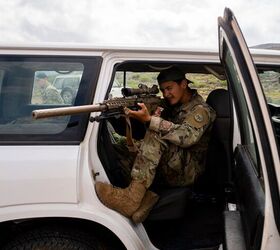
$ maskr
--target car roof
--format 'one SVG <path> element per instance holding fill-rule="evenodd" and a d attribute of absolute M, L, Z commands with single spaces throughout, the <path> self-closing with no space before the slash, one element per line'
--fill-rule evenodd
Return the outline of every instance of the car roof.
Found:
<path fill-rule="evenodd" d="M 4 43 L 0 43 L 0 50 L 20 50 L 24 49 L 25 50 L 47 50 L 51 49 L 56 50 L 71 50 L 75 51 L 79 50 L 100 51 L 109 51 L 116 52 L 124 51 L 131 52 L 129 51 L 142 52 L 148 51 L 153 52 L 195 52 L 209 52 L 218 53 L 218 45 L 217 49 L 213 48 L 194 48 L 176 47 L 178 48 L 172 47 L 149 47 L 141 46 L 143 47 L 137 46 L 99 46 L 87 43 L 47 43 L 41 42 L 39 43 L 12 43 L 6 44 Z M 259 49 L 253 48 L 249 50 L 253 54 L 261 54 L 280 55 L 280 50 L 266 49 Z"/>
<path fill-rule="evenodd" d="M 68 43 L 26 43 L 0 44 L 0 45 L 0 54 L 7 54 L 24 55 L 28 54 L 43 55 L 71 55 L 94 56 L 94 55 L 101 56 L 105 56 L 109 53 L 130 53 L 134 56 L 134 52 L 138 54 L 144 53 L 146 59 L 150 56 L 162 54 L 171 59 L 174 54 L 184 60 L 184 56 L 191 58 L 189 61 L 198 61 L 205 57 L 205 61 L 210 61 L 219 64 L 220 62 L 218 53 L 218 49 L 209 48 L 209 49 L 201 48 L 203 49 L 195 48 L 182 48 L 160 47 L 146 47 L 112 46 L 98 46 L 90 44 Z M 255 63 L 260 64 L 271 64 L 280 65 L 280 50 L 258 49 L 254 48 L 250 50 Z"/>

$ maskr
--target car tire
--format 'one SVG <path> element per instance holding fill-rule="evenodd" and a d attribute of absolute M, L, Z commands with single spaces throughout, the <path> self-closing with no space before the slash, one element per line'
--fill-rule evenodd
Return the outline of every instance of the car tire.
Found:
<path fill-rule="evenodd" d="M 4 250 L 25 250 L 29 249 L 44 250 L 92 250 L 104 249 L 104 246 L 94 237 L 85 232 L 75 230 L 59 229 L 51 228 L 49 229 L 38 229 L 26 232 L 17 237 L 11 241 L 2 248 Z"/>

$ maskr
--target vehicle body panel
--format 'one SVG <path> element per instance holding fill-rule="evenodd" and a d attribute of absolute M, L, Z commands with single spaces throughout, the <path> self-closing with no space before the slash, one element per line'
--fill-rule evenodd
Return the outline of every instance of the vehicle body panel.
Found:
<path fill-rule="evenodd" d="M 79 148 L 78 146 L 39 146 L 0 146 L 1 168 L 0 194 L 1 198 L 0 207 L 6 207 L 27 204 L 54 203 L 77 203 L 77 176 Z"/>

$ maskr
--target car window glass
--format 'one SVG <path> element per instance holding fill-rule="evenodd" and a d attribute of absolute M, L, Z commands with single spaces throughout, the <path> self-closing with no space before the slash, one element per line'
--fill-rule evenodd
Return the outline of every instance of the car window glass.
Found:
<path fill-rule="evenodd" d="M 266 69 L 262 67 L 259 71 L 259 76 L 264 92 L 270 111 L 272 123 L 274 127 L 274 132 L 276 140 L 279 146 L 280 144 L 280 72 L 280 68 L 273 68 Z"/>
<path fill-rule="evenodd" d="M 268 70 L 261 70 L 263 71 L 259 73 L 260 80 L 263 87 L 264 93 L 268 103 L 269 103 L 280 106 L 280 73 L 278 72 L 280 69 L 276 69 L 274 70 L 270 69 Z"/>
<path fill-rule="evenodd" d="M 206 100 L 207 97 L 211 91 L 218 88 L 227 89 L 227 81 L 218 79 L 218 78 L 211 74 L 205 74 L 191 73 L 186 75 L 188 79 L 189 79 L 194 82 L 189 85 L 189 86 L 194 89 L 196 89 L 198 90 L 200 95 Z"/>
<path fill-rule="evenodd" d="M 148 86 L 148 87 L 152 87 L 155 84 L 157 84 L 156 77 L 157 77 L 157 73 L 145 72 L 125 72 L 119 71 L 121 72 L 116 72 L 114 80 L 113 85 L 110 91 L 110 98 L 118 97 L 122 97 L 121 89 L 125 86 L 125 87 L 130 88 L 138 88 L 139 83 L 140 84 L 144 84 Z"/>
<path fill-rule="evenodd" d="M 30 105 L 36 105 L 64 105 L 67 103 L 72 103 L 73 100 L 66 102 L 63 98 L 62 93 L 63 89 L 59 88 L 61 85 L 54 86 L 53 83 L 57 77 L 63 75 L 59 73 L 59 64 L 48 62 L 39 64 L 40 68 L 53 69 L 56 70 L 33 70 L 38 67 L 38 63 L 17 61 L 11 61 L 7 62 L 0 62 L 0 69 L 1 73 L 0 77 L 1 83 L 1 107 L 0 134 L 11 133 L 15 134 L 28 133 L 34 134 L 41 133 L 58 133 L 64 130 L 70 117 L 61 117 L 39 120 L 33 120 L 31 116 L 31 112 Z M 79 63 L 69 63 L 69 71 L 73 72 L 73 69 L 78 70 L 79 73 L 83 72 L 83 65 Z M 75 92 L 74 99 L 77 92 L 77 85 L 75 89 L 73 89 L 73 94 Z M 68 63 L 64 63 L 62 68 L 64 71 Z"/>
<path fill-rule="evenodd" d="M 88 120 L 88 114 L 82 115 L 62 116 L 35 120 L 32 116 L 32 111 L 40 109 L 70 106 L 75 105 L 85 105 L 91 103 L 96 86 L 101 60 L 99 57 L 88 58 L 52 56 L 45 57 L 19 56 L 1 56 L 0 62 L 0 143 L 4 143 L 25 142 L 29 144 L 38 141 L 45 143 L 61 143 L 64 141 L 75 143 L 82 140 Z"/>
<path fill-rule="evenodd" d="M 157 77 L 160 72 L 116 72 L 114 81 L 113 86 L 110 93 L 111 97 L 120 97 L 122 96 L 121 92 L 121 88 L 125 85 L 126 87 L 133 88 L 137 88 L 139 84 L 144 84 L 148 86 L 148 87 L 152 87 L 153 85 L 157 85 Z M 227 89 L 227 84 L 226 80 L 220 80 L 213 75 L 209 74 L 187 73 L 186 77 L 194 82 L 188 85 L 194 89 L 198 89 L 200 94 L 204 97 L 205 101 L 211 91 L 217 88 L 222 88 Z M 125 78 L 125 83 L 123 82 Z"/>
<path fill-rule="evenodd" d="M 31 104 L 73 104 L 78 90 L 81 77 L 83 71 L 72 71 L 66 74 L 64 73 L 59 73 L 59 71 L 49 71 L 43 70 L 45 71 L 39 71 L 35 72 L 34 78 L 33 91 L 31 102 Z M 77 65 L 77 69 L 82 67 L 81 65 Z M 71 67 L 73 66 L 71 63 Z"/>
<path fill-rule="evenodd" d="M 254 130 L 253 129 L 250 115 L 245 96 L 238 73 L 235 63 L 229 50 L 227 46 L 225 46 L 225 59 L 227 70 L 229 73 L 229 77 L 232 83 L 233 90 L 238 98 L 236 98 L 235 103 L 237 107 L 238 124 L 240 129 L 241 139 L 243 147 L 247 149 L 254 164 L 256 172 L 260 175 L 260 169 L 258 155 L 258 150 L 255 138 Z"/>
<path fill-rule="evenodd" d="M 58 89 L 61 89 L 63 85 L 64 79 L 65 78 L 56 78 L 53 83 L 54 87 Z"/>

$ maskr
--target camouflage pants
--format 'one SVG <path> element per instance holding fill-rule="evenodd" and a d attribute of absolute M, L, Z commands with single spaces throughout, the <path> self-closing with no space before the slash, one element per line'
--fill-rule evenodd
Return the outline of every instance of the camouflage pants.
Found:
<path fill-rule="evenodd" d="M 155 132 L 151 131 L 147 131 L 143 140 L 141 141 L 137 141 L 135 145 L 138 152 L 131 152 L 124 141 L 124 136 L 121 140 L 119 136 L 117 139 L 117 144 L 114 145 L 117 155 L 118 160 L 121 164 L 122 169 L 122 173 L 127 183 L 131 183 L 131 179 L 142 181 L 144 182 L 147 188 L 151 185 L 154 179 L 156 172 L 156 170 L 162 157 L 162 155 L 166 148 L 166 143 L 162 140 L 159 137 Z"/>
<path fill-rule="evenodd" d="M 187 150 L 173 144 L 168 143 L 160 138 L 160 137 L 156 132 L 148 130 L 142 142 L 138 144 L 138 153 L 131 153 L 125 145 L 116 145 L 118 154 L 119 161 L 121 162 L 123 174 L 126 178 L 127 183 L 130 183 L 131 179 L 142 181 L 148 189 L 156 178 L 157 183 L 172 186 L 187 186 L 193 184 L 196 178 L 202 171 L 197 163 L 195 156 L 191 157 Z"/>
<path fill-rule="evenodd" d="M 140 147 L 134 162 L 131 172 L 131 178 L 135 180 L 143 181 L 143 182 L 148 189 L 153 182 L 155 177 L 157 169 L 161 160 L 163 154 L 168 147 L 166 143 L 162 140 L 160 138 L 158 134 L 152 131 L 148 130 L 145 135 L 144 139 Z"/>

